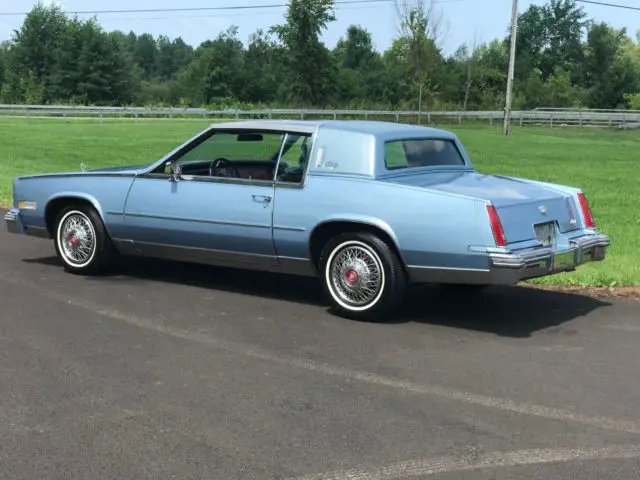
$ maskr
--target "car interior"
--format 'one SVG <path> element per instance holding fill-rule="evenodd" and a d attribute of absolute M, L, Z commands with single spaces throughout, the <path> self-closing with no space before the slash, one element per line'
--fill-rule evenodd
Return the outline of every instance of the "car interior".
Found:
<path fill-rule="evenodd" d="M 301 183 L 309 157 L 311 140 L 310 136 L 301 134 L 293 134 L 261 133 L 246 132 L 240 133 L 218 132 L 180 157 L 175 161 L 179 166 L 181 175 L 187 177 L 193 176 L 202 177 L 232 178 L 269 181 L 274 179 L 279 182 L 292 183 Z M 283 159 L 277 164 L 281 154 Z M 165 169 L 165 174 L 171 173 Z"/>

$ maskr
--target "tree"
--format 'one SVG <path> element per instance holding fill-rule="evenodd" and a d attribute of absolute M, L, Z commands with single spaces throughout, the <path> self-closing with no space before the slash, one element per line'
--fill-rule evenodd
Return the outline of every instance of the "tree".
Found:
<path fill-rule="evenodd" d="M 220 34 L 215 40 L 204 42 L 196 51 L 194 58 L 184 71 L 182 77 L 182 81 L 185 86 L 187 94 L 199 103 L 209 103 L 226 99 L 239 98 L 245 78 L 244 71 L 244 55 L 243 46 L 237 35 L 238 31 L 237 27 L 231 26 L 227 31 Z"/>
<path fill-rule="evenodd" d="M 640 110 L 640 92 L 636 93 L 630 94 L 625 94 L 625 99 L 628 103 L 629 104 L 629 108 L 633 110 Z"/>
<path fill-rule="evenodd" d="M 457 87 L 461 84 L 464 91 L 464 95 L 462 103 L 462 109 L 466 111 L 470 101 L 472 90 L 476 83 L 478 78 L 479 60 L 479 51 L 480 43 L 477 35 L 471 44 L 471 48 L 465 43 L 456 50 L 449 62 L 452 73 L 455 72 L 454 81 Z"/>
<path fill-rule="evenodd" d="M 2 90 L 5 79 L 5 75 L 7 58 L 8 42 L 0 42 L 0 93 Z"/>
<path fill-rule="evenodd" d="M 155 64 L 152 71 L 160 80 L 169 80 L 175 77 L 181 69 L 189 63 L 193 56 L 193 48 L 185 43 L 181 36 L 171 41 L 166 35 L 160 35 L 156 42 L 157 50 L 155 54 Z"/>
<path fill-rule="evenodd" d="M 589 90 L 588 101 L 589 106 L 598 106 L 602 108 L 615 108 L 625 102 L 624 95 L 635 91 L 640 80 L 640 55 L 634 56 L 636 47 L 631 39 L 627 37 L 625 29 L 615 29 L 604 23 L 594 24 L 589 30 L 585 49 L 585 87 Z"/>
<path fill-rule="evenodd" d="M 587 17 L 582 8 L 577 6 L 575 0 L 552 0 L 542 6 L 531 5 L 518 19 L 517 58 L 516 77 L 521 78 L 536 68 L 541 71 L 543 80 L 551 76 L 556 66 L 572 73 L 572 82 L 579 82 L 582 70 L 583 52 L 581 40 L 583 32 L 589 24 Z M 505 38 L 505 43 L 509 43 L 509 39 Z"/>
<path fill-rule="evenodd" d="M 55 63 L 55 55 L 59 48 L 67 22 L 67 18 L 57 6 L 46 7 L 38 3 L 26 16 L 21 28 L 14 33 L 10 55 L 11 68 L 6 80 L 9 84 L 6 91 L 8 96 L 15 101 L 26 101 L 30 103 L 39 103 L 48 101 L 47 88 L 50 79 L 49 77 Z"/>
<path fill-rule="evenodd" d="M 53 101 L 66 101 L 70 102 L 83 101 L 78 96 L 77 86 L 82 80 L 81 76 L 82 74 L 80 60 L 84 39 L 83 35 L 84 23 L 76 18 L 69 20 L 66 24 L 65 29 L 55 53 L 55 63 L 51 69 L 50 74 L 50 89 L 48 95 Z"/>
<path fill-rule="evenodd" d="M 287 74 L 285 94 L 286 100 L 309 105 L 321 105 L 326 104 L 328 98 L 332 97 L 336 75 L 329 52 L 320 40 L 319 36 L 329 23 L 335 20 L 333 0 L 291 0 L 286 15 L 286 23 L 272 27 L 271 31 L 276 34 L 279 39 L 287 50 L 284 62 Z"/>
<path fill-rule="evenodd" d="M 356 25 L 350 25 L 347 30 L 346 38 L 340 38 L 333 52 L 334 57 L 338 67 L 337 96 L 337 101 L 343 104 L 349 104 L 354 106 L 358 102 L 362 102 L 368 99 L 381 99 L 380 84 L 383 66 L 380 56 L 375 50 L 370 31 Z"/>
<path fill-rule="evenodd" d="M 245 56 L 245 82 L 241 98 L 249 102 L 272 102 L 277 99 L 281 74 L 280 68 L 284 54 L 283 50 L 272 38 L 268 33 L 258 30 L 250 36 L 249 43 Z"/>
<path fill-rule="evenodd" d="M 64 15 L 57 6 L 36 5 L 10 40 L 0 45 L 0 101 L 10 103 L 57 103 L 165 105 L 230 107 L 255 104 L 289 107 L 300 106 L 387 109 L 503 109 L 509 42 L 503 38 L 481 43 L 476 39 L 460 46 L 452 55 L 445 55 L 441 49 L 447 26 L 441 13 L 435 10 L 436 0 L 395 0 L 398 14 L 398 33 L 387 50 L 377 51 L 370 32 L 360 25 L 351 24 L 331 51 L 321 40 L 321 35 L 335 19 L 333 0 L 291 0 L 283 23 L 252 34 L 245 48 L 234 26 L 194 47 L 177 38 L 140 32 L 104 31 L 96 19 L 85 20 Z M 605 23 L 593 23 L 576 4 L 576 0 L 550 0 L 527 8 L 520 16 L 513 108 L 585 105 L 601 108 L 637 108 L 640 91 L 640 40 Z"/>
<path fill-rule="evenodd" d="M 94 19 L 81 23 L 80 36 L 81 48 L 79 54 L 77 66 L 78 72 L 74 98 L 78 101 L 87 104 L 107 105 L 112 104 L 120 105 L 130 102 L 132 98 L 131 71 L 131 65 L 127 63 L 125 52 L 115 37 L 106 35 Z"/>
<path fill-rule="evenodd" d="M 346 38 L 340 38 L 337 43 L 334 53 L 341 67 L 356 70 L 364 71 L 373 67 L 377 59 L 377 55 L 374 48 L 371 34 L 368 30 L 356 25 L 350 25 L 347 30 Z"/>
<path fill-rule="evenodd" d="M 443 35 L 443 16 L 436 14 L 433 0 L 427 6 L 424 0 L 399 0 L 402 2 L 396 4 L 400 21 L 400 37 L 397 46 L 400 50 L 401 54 L 408 66 L 415 87 L 418 91 L 418 110 L 422 112 L 423 92 L 433 97 L 437 94 L 439 89 L 438 78 L 439 68 L 442 64 L 442 57 L 440 47 Z"/>

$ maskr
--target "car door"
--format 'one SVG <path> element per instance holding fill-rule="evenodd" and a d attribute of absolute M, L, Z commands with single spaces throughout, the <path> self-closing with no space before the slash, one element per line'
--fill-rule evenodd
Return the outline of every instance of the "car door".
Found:
<path fill-rule="evenodd" d="M 274 169 L 277 162 L 283 135 L 276 132 L 214 132 L 208 133 L 206 139 L 197 141 L 193 147 L 171 159 L 170 168 L 176 172 L 155 172 L 135 179 L 127 199 L 125 210 L 125 223 L 134 248 L 143 255 L 232 266 L 247 264 L 257 268 L 277 266 L 277 257 L 272 238 L 272 221 L 274 189 Z"/>

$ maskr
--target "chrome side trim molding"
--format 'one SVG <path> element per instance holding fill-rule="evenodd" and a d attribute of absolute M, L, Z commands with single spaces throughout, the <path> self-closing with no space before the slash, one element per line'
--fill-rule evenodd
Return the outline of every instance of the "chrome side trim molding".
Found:
<path fill-rule="evenodd" d="M 310 260 L 302 258 L 282 257 L 226 251 L 143 242 L 136 243 L 131 240 L 121 239 L 114 239 L 113 242 L 117 250 L 124 255 L 156 258 L 208 265 L 288 274 L 302 276 L 317 276 Z"/>
<path fill-rule="evenodd" d="M 284 226 L 274 225 L 273 229 L 275 230 L 288 231 L 301 232 L 305 232 L 307 228 L 302 227 Z"/>
<path fill-rule="evenodd" d="M 260 270 L 267 268 L 278 267 L 277 258 L 274 254 L 273 256 L 200 248 L 145 242 L 135 242 L 136 249 L 144 256 L 169 259 L 179 261 L 207 264 L 221 266 L 250 268 Z"/>
<path fill-rule="evenodd" d="M 271 224 L 260 224 L 239 222 L 219 220 L 214 220 L 192 217 L 183 217 L 164 215 L 160 215 L 144 213 L 132 213 L 126 212 L 124 217 L 145 218 L 149 218 L 163 220 L 167 220 L 189 222 L 220 225 L 237 226 L 258 228 L 267 229 L 271 229 Z"/>
<path fill-rule="evenodd" d="M 140 256 L 141 254 L 137 248 L 132 240 L 120 239 L 112 239 L 112 242 L 115 248 L 120 254 L 130 256 Z"/>
<path fill-rule="evenodd" d="M 278 257 L 280 266 L 278 271 L 282 273 L 301 276 L 316 277 L 317 274 L 310 259 L 286 257 Z"/>

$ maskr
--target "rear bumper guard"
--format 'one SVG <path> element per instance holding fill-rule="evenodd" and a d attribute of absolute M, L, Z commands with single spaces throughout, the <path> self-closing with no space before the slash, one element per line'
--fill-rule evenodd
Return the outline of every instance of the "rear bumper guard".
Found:
<path fill-rule="evenodd" d="M 7 231 L 10 233 L 19 234 L 23 233 L 18 217 L 19 213 L 17 209 L 11 209 L 4 215 L 4 219 L 6 224 Z"/>
<path fill-rule="evenodd" d="M 577 237 L 570 240 L 568 249 L 555 251 L 549 247 L 536 248 L 510 253 L 495 253 L 489 254 L 491 265 L 491 270 L 501 272 L 511 277 L 514 282 L 574 270 L 578 266 L 589 262 L 605 260 L 606 249 L 610 244 L 610 240 L 606 235 L 599 233 L 594 234 Z"/>

